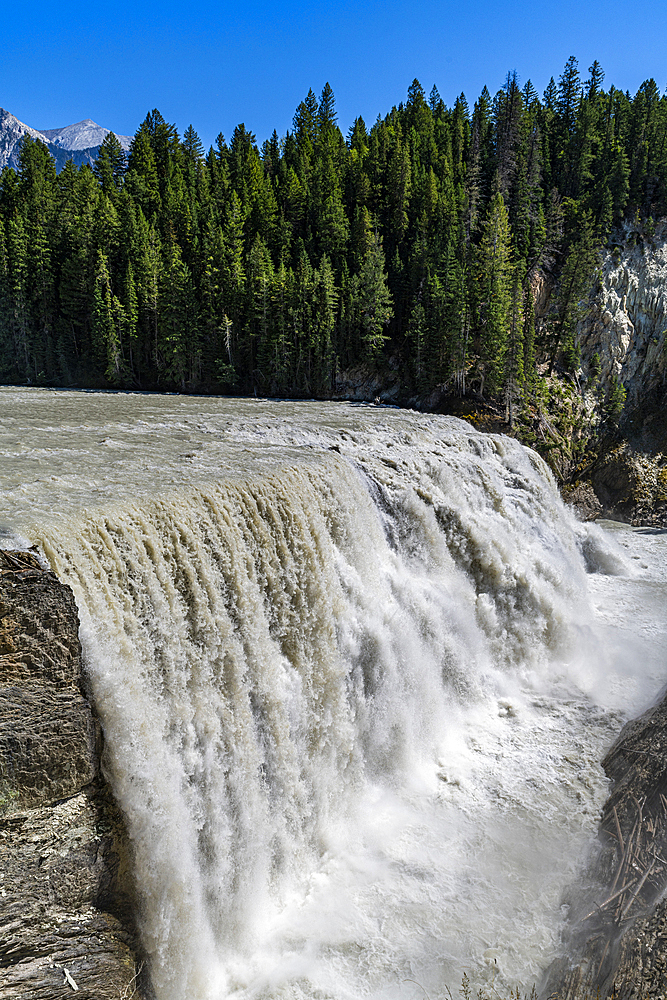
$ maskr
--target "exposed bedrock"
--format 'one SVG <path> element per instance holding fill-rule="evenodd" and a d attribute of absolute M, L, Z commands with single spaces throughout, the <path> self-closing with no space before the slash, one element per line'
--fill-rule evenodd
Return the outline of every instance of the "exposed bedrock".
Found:
<path fill-rule="evenodd" d="M 604 253 L 598 280 L 592 288 L 585 314 L 578 328 L 578 343 L 581 351 L 583 396 L 592 426 L 622 404 L 617 433 L 601 435 L 597 448 L 597 456 L 582 478 L 588 478 L 606 515 L 637 523 L 667 523 L 667 220 L 662 220 L 653 230 L 639 224 L 626 226 L 624 244 Z M 618 392 L 626 394 L 624 402 Z"/>
<path fill-rule="evenodd" d="M 627 233 L 625 247 L 605 252 L 598 282 L 592 292 L 589 308 L 579 327 L 578 336 L 587 383 L 592 381 L 597 366 L 599 380 L 607 387 L 615 379 L 622 383 L 627 393 L 621 424 L 625 434 L 650 449 L 667 445 L 667 422 L 660 410 L 667 386 L 667 220 L 663 220 L 652 236 L 634 231 Z"/>
<path fill-rule="evenodd" d="M 32 553 L 0 551 L 0 994 L 4 999 L 48 1000 L 75 995 L 83 1000 L 143 996 L 139 983 L 129 848 L 123 822 L 100 771 L 101 731 L 83 689 L 77 611 L 71 590 L 43 568 Z"/>

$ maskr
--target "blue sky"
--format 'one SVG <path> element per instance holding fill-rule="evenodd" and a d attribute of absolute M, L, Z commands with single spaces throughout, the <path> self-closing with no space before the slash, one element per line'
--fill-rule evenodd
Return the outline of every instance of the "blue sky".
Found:
<path fill-rule="evenodd" d="M 522 83 L 530 78 L 541 95 L 551 75 L 557 79 L 568 56 L 576 55 L 583 76 L 596 57 L 606 72 L 606 83 L 634 92 L 645 78 L 654 77 L 662 92 L 667 84 L 667 18 L 658 3 L 611 0 L 531 4 L 482 0 L 447 2 L 395 0 L 339 3 L 251 0 L 243 4 L 190 2 L 135 2 L 127 5 L 23 0 L 23 4 L 3 4 L 3 55 L 0 67 L 0 105 L 34 128 L 57 128 L 89 117 L 120 134 L 133 134 L 149 110 L 155 107 L 182 132 L 192 123 L 207 148 L 221 130 L 228 139 L 241 120 L 262 142 L 275 127 L 281 135 L 290 127 L 296 106 L 311 86 L 318 96 L 327 80 L 333 86 L 341 128 L 345 132 L 360 113 L 369 125 L 405 97 L 408 86 L 416 76 L 428 92 L 435 83 L 448 106 L 464 90 L 471 106 L 485 83 L 494 94 L 508 70 L 516 70 Z"/>

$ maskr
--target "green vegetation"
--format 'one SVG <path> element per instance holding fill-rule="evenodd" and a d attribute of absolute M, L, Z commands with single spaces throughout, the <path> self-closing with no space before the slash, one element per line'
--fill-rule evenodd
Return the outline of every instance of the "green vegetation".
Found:
<path fill-rule="evenodd" d="M 0 779 L 0 816 L 11 810 L 12 806 L 19 798 L 19 793 L 14 789 L 4 780 Z"/>
<path fill-rule="evenodd" d="M 369 127 L 358 117 L 345 139 L 336 123 L 335 97 L 327 83 L 318 100 L 311 90 L 294 115 L 293 129 L 281 138 L 275 132 L 260 148 L 243 123 L 206 153 L 192 126 L 182 136 L 154 110 L 139 127 L 127 158 L 113 134 L 107 136 L 93 169 L 68 162 L 59 174 L 45 146 L 27 136 L 23 139 L 18 172 L 8 167 L 0 175 L 0 380 L 11 383 L 315 396 L 330 396 L 339 370 L 362 366 L 383 370 L 390 357 L 410 392 L 423 395 L 442 385 L 454 394 L 496 400 L 512 425 L 527 406 L 539 412 L 545 368 L 577 369 L 574 330 L 600 248 L 627 215 L 650 220 L 667 212 L 667 99 L 650 79 L 634 95 L 602 86 L 604 75 L 596 61 L 583 83 L 573 56 L 540 99 L 529 81 L 520 89 L 514 73 L 493 98 L 485 88 L 471 110 L 463 94 L 448 109 L 434 86 L 428 98 L 416 79 L 404 102 Z M 550 315 L 535 325 L 533 298 L 544 274 L 555 287 Z M 623 402 L 617 386 L 608 402 L 612 419 Z"/>

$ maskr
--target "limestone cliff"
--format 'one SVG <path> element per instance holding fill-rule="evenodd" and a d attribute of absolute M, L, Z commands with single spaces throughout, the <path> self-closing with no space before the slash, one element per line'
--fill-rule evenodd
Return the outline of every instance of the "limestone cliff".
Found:
<path fill-rule="evenodd" d="M 71 591 L 29 553 L 0 551 L 0 995 L 7 1000 L 55 1000 L 75 994 L 83 1000 L 142 997 L 139 981 L 128 844 L 122 820 L 99 769 L 102 735 L 83 688 L 77 612 Z"/>
<path fill-rule="evenodd" d="M 596 356 L 600 360 L 597 376 L 607 392 L 615 379 L 624 386 L 626 398 L 620 425 L 625 434 L 638 444 L 653 449 L 667 447 L 667 413 L 663 410 L 667 392 L 667 220 L 663 220 L 650 235 L 640 227 L 626 227 L 624 246 L 604 252 L 599 282 L 594 286 L 587 312 L 579 327 L 578 335 L 586 381 L 589 386 L 596 378 Z"/>
<path fill-rule="evenodd" d="M 667 219 L 655 227 L 637 224 L 625 226 L 622 243 L 603 253 L 599 277 L 593 284 L 577 334 L 581 357 L 580 383 L 592 445 L 584 475 L 590 479 L 605 514 L 638 523 L 665 522 L 667 511 Z"/>

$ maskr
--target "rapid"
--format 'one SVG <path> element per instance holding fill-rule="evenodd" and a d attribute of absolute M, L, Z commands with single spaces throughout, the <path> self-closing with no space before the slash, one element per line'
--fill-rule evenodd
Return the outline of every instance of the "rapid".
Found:
<path fill-rule="evenodd" d="M 608 788 L 599 760 L 624 723 L 656 699 L 667 680 L 667 536 L 617 525 L 581 525 L 564 506 L 543 460 L 511 439 L 481 434 L 460 420 L 371 406 L 0 388 L 0 547 L 36 546 L 76 596 L 89 689 L 105 733 L 104 769 L 125 817 L 133 849 L 141 934 L 158 1000 L 331 1000 L 439 998 L 458 991 L 464 972 L 474 987 L 530 988 L 558 952 L 567 888 L 578 879 Z"/>

